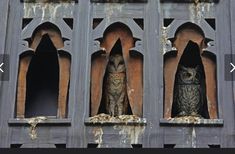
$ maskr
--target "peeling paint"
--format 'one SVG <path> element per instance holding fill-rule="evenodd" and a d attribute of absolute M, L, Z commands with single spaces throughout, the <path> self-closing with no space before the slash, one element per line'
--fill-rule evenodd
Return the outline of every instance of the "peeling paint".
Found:
<path fill-rule="evenodd" d="M 214 7 L 213 8 L 214 4 L 215 3 L 203 3 L 198 1 L 200 0 L 194 0 L 194 3 L 189 5 L 190 17 L 190 21 L 194 23 L 199 24 L 201 23 L 201 19 L 203 18 L 207 18 L 209 17 L 213 15 L 211 15 L 214 10 L 213 11 Z"/>
<path fill-rule="evenodd" d="M 192 148 L 196 148 L 196 132 L 194 126 L 192 129 L 192 133 L 191 140 Z"/>
<path fill-rule="evenodd" d="M 168 31 L 170 27 L 171 26 L 166 27 L 162 26 L 161 32 L 162 34 L 161 39 L 162 47 L 162 51 L 161 52 L 163 56 L 171 47 L 171 42 L 168 38 Z"/>
<path fill-rule="evenodd" d="M 23 10 L 24 8 L 24 18 L 32 18 L 39 17 L 43 19 L 41 20 L 49 19 L 53 21 L 58 17 L 58 16 L 66 18 L 70 18 L 73 16 L 73 12 L 75 3 L 76 2 L 66 3 L 60 2 L 62 3 L 24 3 Z"/>
<path fill-rule="evenodd" d="M 94 124 L 98 124 L 96 123 L 103 124 L 115 124 L 112 126 L 114 130 L 118 131 L 117 133 L 119 134 L 121 139 L 118 141 L 116 141 L 120 143 L 120 145 L 127 145 L 129 144 L 131 148 L 131 144 L 138 144 L 141 136 L 144 132 L 145 128 L 145 126 L 143 126 L 143 123 L 146 123 L 146 119 L 137 117 L 138 116 L 132 115 L 122 115 L 114 117 L 106 114 L 100 114 L 89 118 L 89 121 Z M 104 133 L 103 130 L 103 126 L 96 126 L 98 127 L 94 127 L 92 132 L 94 136 L 94 142 L 98 144 L 98 147 L 101 147 L 103 143 L 102 144 L 103 140 L 102 138 Z"/>
<path fill-rule="evenodd" d="M 131 95 L 134 91 L 134 89 L 130 89 L 129 91 L 128 89 L 128 95 Z"/>
<path fill-rule="evenodd" d="M 117 13 L 121 13 L 123 10 L 123 6 L 124 6 L 123 4 L 113 3 L 110 3 L 106 4 L 104 8 L 104 11 L 106 14 L 107 23 L 106 21 L 107 27 L 108 25 L 109 24 L 114 13 L 117 14 Z"/>
<path fill-rule="evenodd" d="M 133 144 L 137 144 L 139 143 L 139 139 L 144 132 L 145 128 L 144 126 L 114 126 L 114 130 L 115 129 L 119 131 L 119 135 L 121 135 L 121 139 L 120 142 L 124 144 L 129 144 L 127 143 Z"/>
<path fill-rule="evenodd" d="M 25 119 L 28 123 L 29 125 L 30 123 L 29 134 L 30 138 L 33 140 L 35 140 L 37 138 L 37 134 L 36 130 L 37 124 L 42 122 L 46 120 L 47 120 L 47 118 L 42 116 L 38 117 L 35 117 L 27 119 Z"/>
<path fill-rule="evenodd" d="M 97 148 L 101 148 L 101 146 L 103 141 L 102 136 L 103 138 L 103 131 L 102 127 L 95 127 L 95 129 L 94 127 L 92 132 L 94 135 L 95 144 L 96 142 L 98 144 Z"/>

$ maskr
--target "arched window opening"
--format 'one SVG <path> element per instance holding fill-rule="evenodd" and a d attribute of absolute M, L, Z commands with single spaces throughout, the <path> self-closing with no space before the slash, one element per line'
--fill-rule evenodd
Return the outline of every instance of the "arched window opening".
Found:
<path fill-rule="evenodd" d="M 64 45 L 62 36 L 60 31 L 58 27 L 51 23 L 47 22 L 38 26 L 34 31 L 31 38 L 26 39 L 29 43 L 29 47 L 33 50 L 24 52 L 20 56 L 17 92 L 17 109 L 16 116 L 20 118 L 28 118 L 38 116 L 45 116 L 52 117 L 65 118 L 67 109 L 68 93 L 70 73 L 71 56 L 68 52 L 60 50 Z"/>
<path fill-rule="evenodd" d="M 140 117 L 142 116 L 143 92 L 143 55 L 137 51 L 131 50 L 135 45 L 135 41 L 138 40 L 134 38 L 132 33 L 128 26 L 119 22 L 117 22 L 112 24 L 104 31 L 103 38 L 98 39 L 101 44 L 100 46 L 103 50 L 98 51 L 92 54 L 91 61 L 91 96 L 90 100 L 91 102 L 91 106 L 90 110 L 92 116 L 102 113 L 108 114 L 112 116 L 127 115 L 136 115 Z"/>

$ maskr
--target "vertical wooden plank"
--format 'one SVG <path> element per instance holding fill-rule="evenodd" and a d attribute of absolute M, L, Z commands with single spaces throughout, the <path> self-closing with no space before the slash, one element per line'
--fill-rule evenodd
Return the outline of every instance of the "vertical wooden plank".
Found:
<path fill-rule="evenodd" d="M 7 29 L 8 15 L 9 11 L 8 13 L 9 5 L 9 0 L 1 0 L 0 3 L 0 8 L 1 12 L 0 17 L 0 39 L 1 37 L 0 42 L 0 54 L 3 54 L 5 50 L 5 42 Z"/>
<path fill-rule="evenodd" d="M 149 0 L 145 7 L 144 24 L 144 36 L 143 40 L 144 48 L 144 83 L 143 81 L 144 86 L 143 117 L 147 119 L 148 124 L 145 130 L 143 142 L 143 147 L 161 147 L 162 142 L 163 138 L 158 135 L 162 135 L 162 131 L 159 126 L 159 120 L 162 116 L 163 105 L 162 92 L 162 82 L 163 84 L 162 75 L 162 63 L 163 59 L 160 48 L 160 35 L 161 24 L 159 14 L 160 10 L 160 5 L 159 1 L 153 0 Z"/>
<path fill-rule="evenodd" d="M 225 81 L 224 76 L 225 69 L 224 62 L 225 61 L 224 56 L 226 54 L 231 54 L 231 43 L 230 38 L 231 34 L 230 25 L 231 27 L 230 16 L 230 8 L 229 10 L 232 1 L 220 1 L 218 5 L 216 5 L 216 32 L 217 30 L 216 36 L 217 40 L 216 41 L 216 50 L 218 51 L 217 62 L 217 72 L 218 94 L 218 101 L 219 117 L 224 119 L 224 125 L 221 134 L 221 147 L 230 147 L 234 146 L 234 142 L 228 141 L 232 139 L 231 138 L 232 134 L 234 134 L 234 116 L 235 118 L 234 111 L 233 98 L 232 85 L 231 81 Z"/>
<path fill-rule="evenodd" d="M 5 52 L 6 37 L 8 21 L 9 5 L 9 0 L 1 0 L 0 3 L 0 11 L 1 9 L 0 18 L 0 50 L 0 54 L 4 54 L 6 51 Z M 4 136 L 5 136 L 3 131 L 2 130 L 4 126 L 3 123 L 3 119 L 4 117 L 2 111 L 3 113 L 3 104 L 1 100 L 0 107 L 0 139 L 1 139 L 0 143 L 0 147 L 3 147 L 4 145 L 5 140 Z M 0 100 L 3 96 L 3 91 L 4 89 L 2 83 L 4 83 L 0 81 Z"/>
<path fill-rule="evenodd" d="M 231 32 L 230 30 L 231 44 L 231 50 L 232 54 L 235 54 L 235 27 L 234 29 L 235 25 L 235 2 L 234 0 L 230 0 L 230 20 L 231 24 L 230 27 Z M 235 83 L 234 80 L 232 85 L 233 87 L 233 101 L 232 99 L 233 105 L 233 110 L 235 115 Z M 232 140 L 232 144 L 234 147 L 235 143 L 235 139 L 234 138 L 230 139 Z M 233 128 L 233 132 L 235 132 L 235 126 Z M 233 64 L 235 61 L 235 59 L 233 59 Z M 233 81 L 235 78 L 235 76 L 233 76 Z M 234 118 L 233 121 L 235 120 Z M 235 125 L 235 121 L 234 124 Z"/>
<path fill-rule="evenodd" d="M 79 148 L 80 147 L 86 147 L 85 143 L 87 139 L 85 132 L 84 120 L 86 116 L 86 109 L 89 105 L 86 99 L 87 92 L 86 90 L 90 84 L 87 84 L 88 80 L 87 74 L 87 70 L 90 65 L 87 64 L 91 62 L 89 62 L 87 57 L 89 52 L 88 48 L 89 44 L 89 38 L 91 31 L 91 26 L 90 19 L 91 13 L 90 9 L 91 9 L 90 1 L 86 0 L 79 0 L 79 4 L 75 7 L 74 16 L 74 20 L 75 26 L 73 40 L 73 47 L 72 51 L 74 54 L 72 58 L 70 91 L 71 92 L 69 104 L 69 115 L 72 119 L 72 126 L 69 130 L 68 144 L 67 145 L 68 148 L 73 147 Z"/>

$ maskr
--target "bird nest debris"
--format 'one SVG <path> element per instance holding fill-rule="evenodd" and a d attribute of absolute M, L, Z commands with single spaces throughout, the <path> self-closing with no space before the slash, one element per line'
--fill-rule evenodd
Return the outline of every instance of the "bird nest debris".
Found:
<path fill-rule="evenodd" d="M 124 123 L 135 122 L 139 122 L 143 121 L 142 118 L 139 117 L 135 115 L 125 115 L 115 116 L 111 116 L 107 114 L 102 113 L 100 114 L 99 114 L 95 116 L 89 118 L 89 121 L 93 123 Z"/>
<path fill-rule="evenodd" d="M 180 117 L 168 118 L 167 120 L 171 122 L 186 123 L 200 123 L 200 122 L 203 118 L 196 116 L 184 116 Z"/>
<path fill-rule="evenodd" d="M 38 123 L 40 123 L 46 120 L 47 120 L 47 118 L 42 116 L 38 116 L 40 117 L 34 117 L 27 119 L 26 119 L 28 123 L 29 125 L 30 123 L 30 128 L 29 135 L 32 140 L 35 140 L 37 137 L 36 127 Z"/>

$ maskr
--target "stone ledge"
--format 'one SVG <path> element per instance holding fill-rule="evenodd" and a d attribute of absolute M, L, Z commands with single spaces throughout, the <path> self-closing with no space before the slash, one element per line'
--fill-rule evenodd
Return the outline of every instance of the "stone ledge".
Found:
<path fill-rule="evenodd" d="M 176 118 L 170 118 L 172 119 L 167 120 L 169 119 L 160 119 L 160 126 L 203 126 L 208 127 L 212 126 L 221 127 L 223 126 L 223 119 L 198 119 L 194 121 L 186 120 L 180 120 Z"/>
<path fill-rule="evenodd" d="M 126 126 L 132 125 L 136 125 L 140 126 L 141 125 L 145 125 L 147 124 L 147 120 L 144 118 L 139 117 L 135 115 L 125 115 L 115 116 L 111 116 L 107 114 L 102 113 L 97 115 L 96 115 L 92 117 L 85 119 L 85 125 L 95 125 L 93 126 L 100 125 L 106 126 L 109 125 L 128 125 Z"/>
<path fill-rule="evenodd" d="M 119 125 L 134 126 L 143 126 L 147 125 L 147 123 L 146 119 L 143 118 L 142 120 L 137 122 L 138 121 L 134 121 L 120 122 L 109 121 L 103 122 L 93 122 L 88 119 L 85 119 L 85 125 L 90 126 L 98 126 L 96 125 L 107 126 Z"/>
<path fill-rule="evenodd" d="M 53 118 L 55 119 L 49 118 L 46 120 L 38 123 L 37 125 L 42 126 L 71 126 L 71 120 L 70 118 L 66 119 L 59 119 Z M 8 125 L 11 126 L 30 126 L 29 122 L 27 121 L 31 118 L 23 118 L 25 119 L 19 118 L 15 118 L 13 119 L 9 119 L 8 121 Z"/>
<path fill-rule="evenodd" d="M 68 1 L 64 0 L 56 0 L 58 1 L 54 0 L 55 1 L 51 0 L 47 0 L 47 2 L 42 2 L 39 0 L 20 0 L 20 2 L 27 3 L 69 3 L 74 2 L 78 3 L 78 0 L 66 0 Z"/>
<path fill-rule="evenodd" d="M 194 3 L 197 1 L 195 0 L 160 0 L 161 3 Z M 199 0 L 199 2 L 210 3 L 217 3 L 220 1 L 218 0 Z"/>
<path fill-rule="evenodd" d="M 96 3 L 146 3 L 149 1 L 147 0 L 90 0 L 91 2 Z"/>

